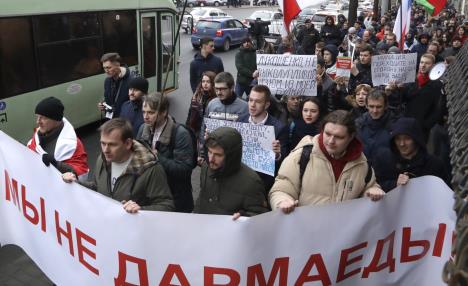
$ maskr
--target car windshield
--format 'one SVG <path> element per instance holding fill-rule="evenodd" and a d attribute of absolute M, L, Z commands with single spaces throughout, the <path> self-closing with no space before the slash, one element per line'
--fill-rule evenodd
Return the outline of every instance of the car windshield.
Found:
<path fill-rule="evenodd" d="M 299 15 L 310 15 L 314 14 L 314 9 L 310 8 L 305 8 L 307 9 L 303 9 L 300 13 Z"/>
<path fill-rule="evenodd" d="M 206 12 L 206 10 L 204 9 L 195 9 L 197 10 L 193 10 L 191 13 L 192 15 L 197 16 L 201 16 L 205 14 Z"/>
<path fill-rule="evenodd" d="M 325 15 L 316 14 L 314 15 L 313 16 L 311 20 L 313 22 L 325 22 L 325 18 L 328 16 Z"/>
<path fill-rule="evenodd" d="M 260 19 L 264 20 L 270 20 L 272 14 L 270 13 L 259 11 L 254 12 L 249 18 L 252 19 L 262 18 Z"/>
<path fill-rule="evenodd" d="M 199 21 L 197 24 L 197 29 L 219 29 L 221 27 L 221 23 L 220 22 L 208 21 Z"/>

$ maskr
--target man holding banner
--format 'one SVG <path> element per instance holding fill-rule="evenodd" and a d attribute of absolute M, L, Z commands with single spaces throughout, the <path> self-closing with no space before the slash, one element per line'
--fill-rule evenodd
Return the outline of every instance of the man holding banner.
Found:
<path fill-rule="evenodd" d="M 98 157 L 96 164 L 94 175 L 94 180 L 80 183 L 85 186 L 122 203 L 125 210 L 130 213 L 135 213 L 141 210 L 170 211 L 174 211 L 174 205 L 172 197 L 163 168 L 158 162 L 156 156 L 146 147 L 141 143 L 133 139 L 133 130 L 131 124 L 123 118 L 116 118 L 106 122 L 100 127 L 102 155 Z M 69 172 L 62 175 L 63 180 L 68 183 L 77 181 L 75 174 Z"/>
<path fill-rule="evenodd" d="M 352 114 L 343 110 L 337 110 L 326 116 L 322 124 L 322 132 L 314 137 L 308 136 L 304 137 L 293 152 L 284 160 L 274 184 L 269 194 L 270 203 L 273 210 L 280 209 L 285 213 L 290 213 L 296 206 L 317 205 L 348 200 L 366 196 L 375 201 L 381 199 L 385 194 L 376 181 L 374 173 L 362 151 L 363 147 L 361 142 L 356 137 L 356 128 Z"/>
<path fill-rule="evenodd" d="M 210 133 L 206 141 L 206 146 L 208 150 L 208 162 L 202 165 L 200 179 L 200 194 L 197 200 L 194 211 L 195 213 L 210 214 L 234 215 L 234 219 L 240 216 L 251 216 L 269 211 L 268 210 L 264 192 L 264 188 L 261 180 L 257 174 L 250 168 L 241 162 L 242 154 L 242 138 L 240 133 L 233 128 L 227 127 L 221 127 Z"/>

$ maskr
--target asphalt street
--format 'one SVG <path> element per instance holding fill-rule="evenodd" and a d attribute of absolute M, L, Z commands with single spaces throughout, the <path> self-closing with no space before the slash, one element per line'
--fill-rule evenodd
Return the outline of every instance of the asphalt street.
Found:
<path fill-rule="evenodd" d="M 37 266 L 19 247 L 12 245 L 8 245 L 0 248 L 0 286 L 31 286 L 54 285 L 42 272 Z M 189 82 L 189 67 L 190 63 L 197 51 L 193 50 L 190 41 L 190 35 L 185 34 L 181 29 L 180 40 L 180 50 L 181 52 L 179 70 L 179 88 L 169 95 L 171 104 L 170 113 L 179 122 L 185 122 L 190 101 L 192 94 Z M 88 153 L 89 166 L 93 168 L 100 148 L 97 130 L 99 124 L 93 124 L 78 130 L 78 135 L 82 140 Z M 244 7 L 240 8 L 230 8 L 220 7 L 233 17 L 242 20 L 247 17 L 256 10 L 269 10 L 278 9 L 278 7 Z M 215 51 L 216 55 L 222 58 L 224 66 L 226 71 L 230 72 L 235 76 L 237 71 L 235 67 L 234 60 L 238 47 L 233 47 L 228 52 Z M 197 197 L 199 192 L 199 168 L 196 168 L 192 175 L 192 185 L 194 189 L 194 197 Z"/>

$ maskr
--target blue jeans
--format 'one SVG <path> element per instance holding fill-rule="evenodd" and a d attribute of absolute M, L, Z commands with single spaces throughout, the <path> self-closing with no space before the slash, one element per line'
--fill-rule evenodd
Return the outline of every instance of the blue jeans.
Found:
<path fill-rule="evenodd" d="M 240 98 L 242 98 L 245 91 L 248 99 L 248 97 L 252 88 L 250 85 L 242 85 L 238 83 L 236 83 L 235 90 L 236 95 Z"/>

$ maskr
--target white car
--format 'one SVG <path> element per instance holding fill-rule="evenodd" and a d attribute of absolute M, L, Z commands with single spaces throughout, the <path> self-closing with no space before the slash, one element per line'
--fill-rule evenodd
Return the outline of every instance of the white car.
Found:
<path fill-rule="evenodd" d="M 192 30 L 200 19 L 210 19 L 223 18 L 230 17 L 229 15 L 222 10 L 218 8 L 202 7 L 198 7 L 193 9 L 190 13 L 183 16 L 182 25 L 182 27 L 185 31 L 187 33 Z"/>
<path fill-rule="evenodd" d="M 311 21 L 314 25 L 315 29 L 316 29 L 319 31 L 320 31 L 322 26 L 325 24 L 325 20 L 327 16 L 332 16 L 334 20 L 334 22 L 336 25 L 339 15 L 344 15 L 336 11 L 322 10 L 324 11 L 319 11 L 315 14 L 312 17 Z"/>
<path fill-rule="evenodd" d="M 222 6 L 226 6 L 228 2 L 228 0 L 204 0 L 204 5 L 207 6 L 217 6 L 215 7 Z"/>
<path fill-rule="evenodd" d="M 324 10 L 331 11 L 338 11 L 342 10 L 342 8 L 341 4 L 328 4 L 325 8 Z"/>
<path fill-rule="evenodd" d="M 268 27 L 269 33 L 272 34 L 282 35 L 286 32 L 284 28 L 283 15 L 282 13 L 278 11 L 258 10 L 254 12 L 249 16 L 249 17 L 243 20 L 243 24 L 247 26 L 248 27 L 250 27 L 249 22 L 249 20 L 255 20 L 259 18 L 263 21 L 270 21 L 271 23 Z"/>

